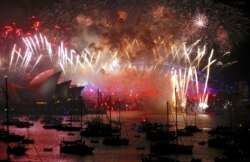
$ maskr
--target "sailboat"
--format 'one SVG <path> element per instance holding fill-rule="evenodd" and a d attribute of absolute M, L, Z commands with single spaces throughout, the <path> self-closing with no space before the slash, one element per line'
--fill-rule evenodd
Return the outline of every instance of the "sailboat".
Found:
<path fill-rule="evenodd" d="M 7 123 L 7 134 L 3 137 L 5 142 L 7 142 L 8 145 L 7 150 L 8 159 L 9 159 L 9 155 L 12 154 L 16 155 L 17 156 L 25 155 L 25 153 L 27 150 L 26 146 L 25 148 L 20 142 L 18 145 L 14 146 L 13 147 L 9 146 L 9 142 L 18 142 L 16 141 L 25 138 L 22 136 L 16 135 L 12 133 L 10 133 L 9 128 L 9 104 L 8 87 L 8 80 L 6 75 L 5 77 L 5 85 L 6 89 L 5 90 L 6 103 L 6 107 Z"/>
<path fill-rule="evenodd" d="M 178 116 L 177 118 L 178 110 L 177 112 L 178 105 L 176 91 L 176 87 L 175 89 L 175 96 L 176 104 L 175 102 L 176 110 L 176 143 L 170 143 L 170 141 L 168 140 L 152 143 L 151 142 L 150 148 L 150 152 L 153 153 L 160 155 L 177 154 L 192 154 L 193 145 L 184 145 L 179 143 L 178 138 Z"/>
<path fill-rule="evenodd" d="M 166 125 L 158 124 L 154 123 L 151 129 L 148 129 L 146 132 L 146 139 L 150 141 L 161 141 L 165 140 L 172 141 L 176 139 L 176 136 L 174 131 L 170 131 L 170 129 L 169 129 L 172 125 L 169 124 L 169 105 L 167 101 L 167 123 Z"/>
<path fill-rule="evenodd" d="M 81 101 L 80 97 L 75 97 L 77 98 L 72 97 L 71 99 L 70 97 L 71 106 L 72 104 L 71 108 L 70 119 L 67 120 L 71 122 L 66 124 L 61 123 L 57 128 L 58 131 L 81 131 L 81 128 L 83 127 L 79 126 L 73 126 L 73 124 L 72 124 L 74 120 L 73 119 L 73 115 L 72 117 L 73 111 L 74 104 L 75 106 L 77 101 L 78 102 L 79 99 Z M 81 110 L 82 112 L 82 108 L 81 106 Z"/>
<path fill-rule="evenodd" d="M 142 155 L 141 160 L 141 162 L 180 162 L 180 160 L 171 158 L 169 157 L 156 155 L 150 154 L 146 155 Z"/>
<path fill-rule="evenodd" d="M 99 88 L 97 91 L 97 115 L 95 120 L 90 121 L 87 123 L 87 127 L 82 130 L 81 129 L 80 135 L 86 137 L 105 137 L 109 135 L 110 135 L 110 125 L 106 123 L 104 123 L 101 119 L 99 115 L 100 115 L 100 97 Z M 85 105 L 83 102 L 83 104 L 85 110 Z"/>
<path fill-rule="evenodd" d="M 85 144 L 85 141 L 81 138 L 76 140 L 71 141 L 67 141 L 63 139 L 61 142 L 60 147 L 60 151 L 61 153 L 72 154 L 83 156 L 85 155 L 89 155 L 93 154 L 94 147 L 89 146 Z M 82 96 L 78 97 L 81 99 L 82 99 Z M 82 108 L 82 103 L 81 105 L 81 110 Z M 82 114 L 82 109 L 81 112 Z M 82 118 L 81 121 L 82 123 Z"/>
<path fill-rule="evenodd" d="M 27 127 L 28 137 L 24 137 L 21 141 L 20 139 L 20 143 L 25 144 L 34 144 L 34 139 L 30 137 L 29 130 Z"/>
<path fill-rule="evenodd" d="M 63 140 L 60 145 L 60 151 L 61 153 L 74 154 L 82 156 L 85 155 L 91 155 L 93 153 L 94 147 L 91 147 L 85 144 L 85 141 L 81 140 L 69 141 L 65 141 Z"/>
<path fill-rule="evenodd" d="M 111 108 L 110 109 L 109 121 L 111 134 L 110 135 L 105 137 L 103 141 L 103 144 L 108 145 L 116 146 L 127 145 L 129 144 L 129 139 L 127 138 L 122 138 L 121 135 L 121 128 L 120 111 L 120 105 L 118 100 L 118 107 L 119 117 L 119 121 L 117 123 L 120 125 L 116 128 L 113 128 L 112 125 Z M 110 99 L 111 101 L 111 98 Z"/>
<path fill-rule="evenodd" d="M 198 128 L 196 124 L 196 114 L 197 116 L 196 111 L 195 109 L 194 119 L 194 121 L 195 119 L 194 124 L 188 124 L 188 117 L 187 108 L 185 108 L 186 120 L 184 117 L 185 123 L 185 127 L 183 129 L 179 129 L 178 131 L 178 135 L 181 136 L 193 136 L 194 134 L 195 133 L 200 132 L 203 130 L 199 128 Z M 184 113 L 183 111 L 182 113 Z"/>
<path fill-rule="evenodd" d="M 14 154 L 16 156 L 20 156 L 25 155 L 25 153 L 27 150 L 27 148 L 20 144 L 16 145 L 18 146 L 14 146 L 12 147 L 8 146 L 7 151 L 8 156 L 10 154 Z"/>

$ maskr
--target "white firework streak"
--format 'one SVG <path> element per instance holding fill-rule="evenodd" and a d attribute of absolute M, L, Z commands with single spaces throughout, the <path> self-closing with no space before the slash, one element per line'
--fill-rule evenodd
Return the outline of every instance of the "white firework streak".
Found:
<path fill-rule="evenodd" d="M 14 55 L 16 50 L 16 44 L 14 44 L 11 54 L 11 57 L 9 65 L 9 69 L 11 69 L 13 60 L 14 59 Z M 18 58 L 17 57 L 17 59 L 18 59 Z"/>
<path fill-rule="evenodd" d="M 20 48 L 17 52 L 16 47 L 16 43 L 14 46 L 11 53 L 11 57 L 9 67 L 9 69 L 13 69 L 17 70 L 18 69 L 25 72 L 30 65 L 31 67 L 30 71 L 31 71 L 38 65 L 42 58 L 42 55 L 47 55 L 49 56 L 51 61 L 53 61 L 52 54 L 52 50 L 51 43 L 48 42 L 46 37 L 41 34 L 39 34 L 39 38 L 37 35 L 34 35 L 34 37 L 26 37 L 22 39 L 26 47 L 25 52 L 24 54 L 21 53 L 21 49 Z M 16 60 L 15 65 L 14 67 L 13 65 L 13 61 Z M 33 65 L 33 66 L 31 65 L 32 63 Z M 34 61 L 34 65 L 33 63 Z"/>
<path fill-rule="evenodd" d="M 177 44 L 173 44 L 170 51 L 167 50 L 164 40 L 158 39 L 154 41 L 159 44 L 153 50 L 153 58 L 154 62 L 151 64 L 146 64 L 142 63 L 138 65 L 133 63 L 130 58 L 135 57 L 135 53 L 133 53 L 133 49 L 139 49 L 144 45 L 137 40 L 131 41 L 125 49 L 124 55 L 126 59 L 122 61 L 121 55 L 124 53 L 120 52 L 112 52 L 109 50 L 105 50 L 96 52 L 92 52 L 86 48 L 78 53 L 75 50 L 66 48 L 63 41 L 58 47 L 52 48 L 51 44 L 46 37 L 41 34 L 38 36 L 23 38 L 23 42 L 27 46 L 24 55 L 21 50 L 17 50 L 17 46 L 15 44 L 11 54 L 9 65 L 9 70 L 19 70 L 27 72 L 32 72 L 45 56 L 49 57 L 53 66 L 58 67 L 62 70 L 64 75 L 74 72 L 81 72 L 97 74 L 101 71 L 104 71 L 111 74 L 121 73 L 130 70 L 142 71 L 146 74 L 151 74 L 155 72 L 160 65 L 171 64 L 172 68 L 171 71 L 171 75 L 173 95 L 174 96 L 174 88 L 176 87 L 178 92 L 177 97 L 180 102 L 182 107 L 185 107 L 187 102 L 187 95 L 191 84 L 195 83 L 196 93 L 199 97 L 199 101 L 197 101 L 199 105 L 207 105 L 208 97 L 207 86 L 210 73 L 210 66 L 217 60 L 212 60 L 213 54 L 213 50 L 211 51 L 206 66 L 201 68 L 201 60 L 208 56 L 206 46 L 199 47 L 200 39 L 188 46 L 185 42 L 179 45 Z M 201 82 L 198 73 L 199 70 L 206 71 L 206 78 L 204 83 Z M 199 88 L 199 84 L 204 84 L 202 91 Z M 206 108 L 206 106 L 202 106 L 200 107 Z M 172 65 L 179 65 L 173 67 Z M 172 98 L 174 102 L 174 97 Z"/>
<path fill-rule="evenodd" d="M 187 67 L 177 69 L 173 68 L 171 73 L 172 77 L 172 101 L 173 105 L 175 101 L 175 89 L 176 87 L 177 96 L 181 107 L 185 108 L 187 100 L 187 96 L 189 85 L 190 87 L 191 81 L 195 82 L 196 92 L 195 96 L 196 95 L 199 97 L 198 102 L 197 100 L 200 109 L 204 109 L 208 107 L 208 100 L 209 92 L 207 91 L 208 81 L 210 73 L 210 66 L 217 60 L 212 60 L 213 54 L 214 51 L 212 50 L 209 56 L 207 65 L 202 69 L 202 71 L 206 70 L 205 78 L 205 82 L 201 82 L 200 80 L 197 72 L 199 71 L 200 65 L 201 60 L 203 59 L 207 51 L 206 50 L 206 45 L 201 48 L 198 47 L 196 53 L 195 51 L 195 56 L 193 52 L 194 47 L 198 44 L 199 40 L 187 48 L 185 42 L 182 47 L 178 48 L 172 47 L 172 52 L 176 53 L 172 54 L 174 58 L 180 62 L 184 63 Z M 201 91 L 199 88 L 199 84 L 204 84 L 204 87 Z M 194 55 L 194 58 L 192 58 L 193 56 L 191 55 Z"/>
<path fill-rule="evenodd" d="M 175 101 L 175 97 L 174 92 L 175 94 L 175 87 L 176 89 L 177 96 L 176 96 L 179 101 L 180 105 L 182 108 L 186 108 L 187 98 L 187 93 L 189 85 L 191 79 L 193 74 L 192 69 L 192 67 L 188 67 L 190 68 L 179 69 L 173 69 L 172 72 L 172 80 L 173 82 L 172 87 L 174 99 L 173 97 L 172 100 L 173 104 Z M 177 106 L 179 106 L 178 104 Z"/>
<path fill-rule="evenodd" d="M 202 109 L 206 109 L 208 106 L 208 104 L 207 104 L 209 92 L 207 92 L 207 86 L 210 73 L 210 66 L 217 60 L 213 60 L 211 62 L 211 58 L 212 59 L 214 50 L 212 50 L 208 59 L 208 63 L 207 66 L 203 69 L 205 70 L 206 68 L 206 77 L 205 84 L 202 95 L 200 97 L 199 107 Z"/>

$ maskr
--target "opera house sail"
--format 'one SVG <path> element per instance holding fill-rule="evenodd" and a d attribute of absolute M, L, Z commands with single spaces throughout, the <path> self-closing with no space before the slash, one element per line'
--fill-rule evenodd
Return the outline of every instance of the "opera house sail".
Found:
<path fill-rule="evenodd" d="M 65 81 L 62 79 L 60 79 L 62 71 L 56 72 L 52 69 L 50 69 L 40 73 L 33 78 L 26 86 L 14 86 L 10 83 L 7 85 L 11 88 L 10 98 L 14 108 L 20 112 L 48 112 L 59 113 L 61 114 L 65 112 L 67 107 L 71 105 L 75 105 L 78 109 L 80 106 L 79 98 L 84 87 L 80 87 L 71 85 L 71 80 Z M 36 111 L 33 110 L 36 109 Z"/>

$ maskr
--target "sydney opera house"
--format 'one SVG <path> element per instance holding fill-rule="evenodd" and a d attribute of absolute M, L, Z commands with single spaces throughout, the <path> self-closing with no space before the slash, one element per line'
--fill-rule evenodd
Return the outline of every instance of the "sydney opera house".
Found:
<path fill-rule="evenodd" d="M 19 85 L 12 83 L 8 79 L 8 88 L 9 104 L 15 113 L 61 113 L 79 111 L 80 107 L 82 106 L 82 102 L 81 93 L 84 87 L 80 86 L 81 87 L 71 85 L 71 80 L 63 81 L 61 78 L 61 71 L 56 72 L 52 69 L 44 71 L 37 75 L 30 81 L 24 86 Z M 5 105 L 5 99 L 6 89 L 4 85 L 2 85 L 1 95 L 0 100 L 1 105 Z"/>

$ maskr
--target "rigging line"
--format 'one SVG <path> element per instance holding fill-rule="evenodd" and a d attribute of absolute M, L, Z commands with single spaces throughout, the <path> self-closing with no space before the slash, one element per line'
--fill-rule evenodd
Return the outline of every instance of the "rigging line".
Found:
<path fill-rule="evenodd" d="M 33 145 L 38 156 L 40 161 L 42 162 L 42 160 L 40 154 L 39 154 L 35 145 L 34 143 Z M 30 134 L 28 129 L 27 127 L 28 137 L 30 137 Z"/>
<path fill-rule="evenodd" d="M 199 115 L 196 111 L 195 114 L 196 118 L 195 116 L 196 120 L 196 124 L 195 122 L 196 126 L 197 124 L 198 123 L 202 129 L 204 127 L 203 123 L 204 123 L 202 120 L 202 118 L 199 118 Z"/>
<path fill-rule="evenodd" d="M 181 111 L 185 125 L 186 127 L 188 125 L 187 120 L 187 115 L 185 118 L 184 111 L 181 106 Z"/>
<path fill-rule="evenodd" d="M 173 113 L 171 107 L 170 107 L 169 111 L 170 111 L 172 118 L 172 122 L 175 121 Z"/>
<path fill-rule="evenodd" d="M 129 138 L 128 130 L 124 121 L 124 117 L 123 119 L 122 115 L 120 115 L 120 120 L 122 121 L 122 125 L 124 125 L 124 127 L 128 140 Z"/>

